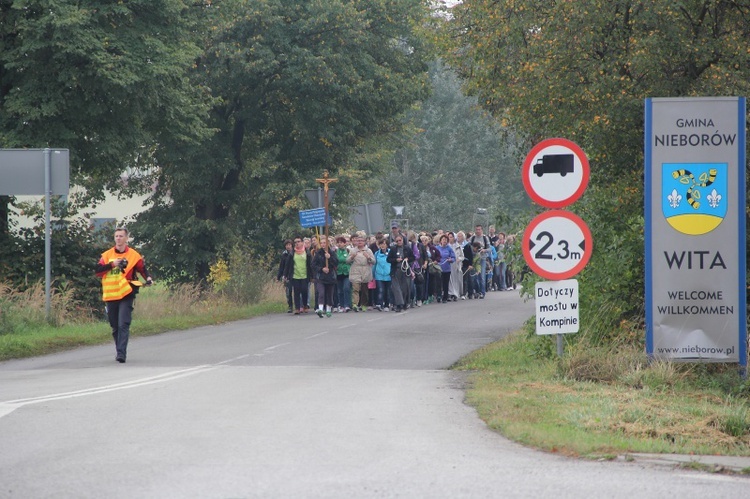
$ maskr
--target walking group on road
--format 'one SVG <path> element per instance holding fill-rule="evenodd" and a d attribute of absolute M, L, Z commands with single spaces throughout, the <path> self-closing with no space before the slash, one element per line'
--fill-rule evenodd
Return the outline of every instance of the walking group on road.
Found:
<path fill-rule="evenodd" d="M 477 225 L 472 233 L 437 230 L 431 233 L 409 231 L 403 232 L 397 222 L 393 222 L 389 234 L 379 233 L 368 237 L 362 230 L 352 235 L 343 234 L 329 238 L 323 236 L 311 238 L 299 236 L 284 242 L 285 248 L 280 256 L 277 279 L 285 284 L 288 313 L 296 315 L 309 313 L 312 308 L 318 317 L 331 317 L 333 313 L 360 312 L 371 310 L 401 312 L 409 308 L 431 304 L 470 299 L 483 299 L 488 291 L 502 291 L 516 289 L 515 276 L 505 257 L 508 246 L 514 244 L 514 236 L 495 231 L 493 225 L 485 235 L 482 225 Z"/>

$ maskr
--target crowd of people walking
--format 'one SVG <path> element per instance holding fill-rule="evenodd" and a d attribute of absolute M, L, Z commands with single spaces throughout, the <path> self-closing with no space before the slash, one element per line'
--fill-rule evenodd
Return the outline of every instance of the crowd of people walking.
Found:
<path fill-rule="evenodd" d="M 298 237 L 284 242 L 285 248 L 280 257 L 277 279 L 285 284 L 288 313 L 298 315 L 313 311 L 319 317 L 331 317 L 333 313 L 360 312 L 369 310 L 401 312 L 412 307 L 470 299 L 484 299 L 487 292 L 511 290 L 516 288 L 515 276 L 506 259 L 506 252 L 515 241 L 515 236 L 497 232 L 491 225 L 485 235 L 483 225 L 476 225 L 471 233 L 438 230 L 428 233 L 402 230 L 397 222 L 392 222 L 390 231 L 369 236 L 361 231 L 351 235 L 343 234 L 332 237 Z"/>

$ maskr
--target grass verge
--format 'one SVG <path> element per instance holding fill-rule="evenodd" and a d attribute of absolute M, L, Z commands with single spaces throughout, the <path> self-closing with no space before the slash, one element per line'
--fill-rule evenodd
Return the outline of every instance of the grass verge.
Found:
<path fill-rule="evenodd" d="M 636 352 L 593 353 L 567 352 L 563 358 L 540 359 L 534 356 L 534 340 L 521 332 L 472 353 L 458 363 L 454 369 L 472 371 L 467 399 L 489 426 L 512 440 L 548 451 L 567 455 L 601 459 L 629 453 L 664 453 L 750 456 L 750 421 L 745 382 L 735 373 L 723 373 L 720 367 L 704 368 L 661 362 L 649 365 L 644 355 Z M 610 374 L 605 381 L 593 381 L 580 373 L 600 370 L 591 367 L 598 362 Z M 620 363 L 616 370 L 610 366 Z"/>
<path fill-rule="evenodd" d="M 154 335 L 165 332 L 246 319 L 272 313 L 278 313 L 286 310 L 283 292 L 277 283 L 269 283 L 265 288 L 262 302 L 245 305 L 237 305 L 220 297 L 201 297 L 196 287 L 187 286 L 172 291 L 163 286 L 156 285 L 141 292 L 137 298 L 131 328 L 131 337 Z M 0 327 L 0 361 L 42 355 L 82 346 L 101 344 L 112 341 L 110 329 L 102 311 L 102 320 L 69 320 L 61 325 L 51 325 L 38 318 L 34 320 L 18 320 L 13 324 L 12 333 L 4 334 Z M 43 302 L 34 304 L 39 316 L 43 310 Z"/>

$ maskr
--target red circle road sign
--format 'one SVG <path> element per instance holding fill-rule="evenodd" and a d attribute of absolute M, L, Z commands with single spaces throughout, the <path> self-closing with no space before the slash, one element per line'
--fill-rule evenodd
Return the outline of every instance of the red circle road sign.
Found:
<path fill-rule="evenodd" d="M 530 222 L 523 235 L 522 246 L 523 255 L 530 268 L 541 277 L 552 280 L 560 280 L 567 279 L 579 273 L 588 262 L 592 254 L 593 244 L 590 230 L 582 219 L 569 211 L 559 210 L 550 210 L 539 215 Z"/>
<path fill-rule="evenodd" d="M 552 138 L 544 140 L 532 148 L 524 162 L 522 172 L 522 178 L 526 191 L 533 200 L 542 206 L 549 208 L 561 208 L 571 204 L 580 198 L 587 186 L 589 179 L 589 164 L 588 159 L 582 149 L 570 140 L 559 138 Z"/>

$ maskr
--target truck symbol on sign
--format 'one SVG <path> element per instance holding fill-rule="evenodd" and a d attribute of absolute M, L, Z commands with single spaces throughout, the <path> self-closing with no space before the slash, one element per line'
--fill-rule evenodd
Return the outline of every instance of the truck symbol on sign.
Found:
<path fill-rule="evenodd" d="M 544 174 L 549 173 L 558 173 L 564 177 L 568 173 L 572 173 L 574 170 L 574 154 L 560 154 L 558 155 L 545 155 L 533 165 L 533 173 L 540 177 Z"/>

